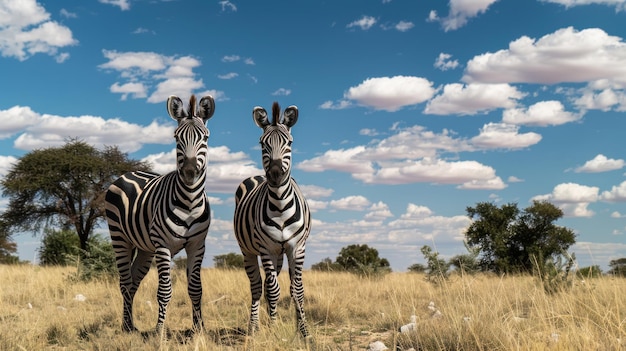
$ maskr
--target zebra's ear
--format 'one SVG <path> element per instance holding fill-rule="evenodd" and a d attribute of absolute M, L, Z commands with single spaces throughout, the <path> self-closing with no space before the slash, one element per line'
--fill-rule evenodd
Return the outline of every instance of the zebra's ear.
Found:
<path fill-rule="evenodd" d="M 292 106 L 287 107 L 284 112 L 283 120 L 283 124 L 290 128 L 295 125 L 298 119 L 298 109 L 296 106 L 292 105 Z"/>
<path fill-rule="evenodd" d="M 253 110 L 253 118 L 256 125 L 263 129 L 269 125 L 270 124 L 267 113 L 265 109 L 257 106 Z"/>
<path fill-rule="evenodd" d="M 198 113 L 200 118 L 202 118 L 204 122 L 208 121 L 213 115 L 215 110 L 215 103 L 213 98 L 210 94 L 206 96 L 202 97 L 199 103 L 199 109 Z"/>
<path fill-rule="evenodd" d="M 167 109 L 169 114 L 171 118 L 177 121 L 188 116 L 187 112 L 185 111 L 183 101 L 178 97 L 173 95 L 168 98 L 167 103 Z"/>

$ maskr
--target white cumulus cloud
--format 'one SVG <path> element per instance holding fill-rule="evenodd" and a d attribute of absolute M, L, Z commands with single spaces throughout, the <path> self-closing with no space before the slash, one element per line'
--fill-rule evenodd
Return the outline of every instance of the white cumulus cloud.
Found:
<path fill-rule="evenodd" d="M 564 82 L 586 82 L 604 79 L 613 81 L 626 82 L 626 45 L 621 38 L 607 34 L 604 30 L 597 28 L 590 28 L 579 31 L 570 26 L 536 39 L 524 36 L 511 42 L 508 49 L 500 50 L 494 53 L 486 53 L 474 57 L 467 64 L 463 81 L 468 82 L 495 83 L 531 83 L 552 84 Z"/>
<path fill-rule="evenodd" d="M 442 28 L 446 31 L 456 30 L 466 25 L 469 19 L 477 16 L 482 13 L 486 12 L 489 7 L 498 0 L 450 0 L 449 5 L 449 13 L 446 17 L 440 18 L 435 10 L 429 13 L 428 21 L 435 22 L 440 22 Z"/>
<path fill-rule="evenodd" d="M 0 54 L 4 57 L 13 57 L 23 61 L 36 54 L 41 53 L 56 57 L 57 62 L 63 62 L 69 57 L 69 53 L 59 53 L 59 49 L 78 44 L 70 29 L 50 19 L 50 15 L 43 6 L 35 0 L 21 0 L 19 1 L 0 1 Z"/>
<path fill-rule="evenodd" d="M 483 112 L 487 112 L 499 108 L 513 108 L 517 105 L 517 101 L 526 95 L 514 87 L 508 84 L 465 84 L 454 83 L 445 85 L 441 93 L 429 101 L 424 111 L 425 114 L 447 115 L 451 114 L 466 115 L 472 115 Z"/>
<path fill-rule="evenodd" d="M 592 159 L 588 161 L 582 166 L 575 169 L 575 172 L 580 173 L 595 173 L 611 171 L 620 169 L 624 167 L 625 163 L 624 159 L 608 159 L 604 154 L 599 154 Z"/>
<path fill-rule="evenodd" d="M 563 104 L 559 101 L 553 100 L 551 101 L 544 101 L 538 102 L 530 106 L 526 109 L 520 108 L 508 109 L 503 112 L 503 123 L 532 126 L 551 126 L 559 125 L 575 121 L 580 119 L 580 115 L 565 111 Z"/>
<path fill-rule="evenodd" d="M 418 104 L 428 100 L 434 95 L 435 91 L 432 85 L 433 83 L 421 77 L 405 76 L 395 76 L 393 77 L 385 77 L 369 78 L 358 85 L 350 88 L 344 95 L 345 99 L 357 101 L 361 105 L 370 107 L 379 110 L 396 111 L 403 107 Z"/>

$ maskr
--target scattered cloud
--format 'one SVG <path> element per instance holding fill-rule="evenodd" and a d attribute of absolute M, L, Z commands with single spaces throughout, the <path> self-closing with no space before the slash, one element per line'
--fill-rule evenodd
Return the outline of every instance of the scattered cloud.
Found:
<path fill-rule="evenodd" d="M 622 182 L 619 186 L 613 186 L 610 191 L 606 191 L 602 192 L 601 197 L 603 201 L 612 202 L 626 202 L 626 181 Z"/>
<path fill-rule="evenodd" d="M 592 217 L 596 213 L 587 207 L 592 203 L 596 202 L 600 199 L 598 187 L 581 185 L 576 183 L 561 183 L 554 187 L 553 191 L 549 194 L 535 196 L 531 199 L 539 201 L 549 201 L 560 207 L 567 217 Z"/>
<path fill-rule="evenodd" d="M 617 11 L 626 10 L 626 0 L 542 0 L 540 1 L 558 4 L 565 6 L 567 8 L 578 6 L 597 4 L 600 5 L 615 6 Z"/>
<path fill-rule="evenodd" d="M 224 1 L 219 1 L 219 5 L 221 6 L 221 11 L 224 12 L 236 12 L 237 10 L 237 6 L 233 3 L 230 1 L 226 0 Z"/>
<path fill-rule="evenodd" d="M 59 12 L 62 17 L 69 18 L 78 18 L 78 15 L 75 13 L 69 11 L 63 8 Z"/>
<path fill-rule="evenodd" d="M 4 57 L 12 57 L 23 61 L 39 53 L 46 54 L 57 58 L 57 62 L 64 62 L 70 55 L 66 53 L 59 53 L 59 49 L 70 46 L 77 45 L 78 41 L 74 38 L 72 32 L 69 28 L 51 20 L 50 15 L 45 8 L 34 0 L 22 0 L 18 2 L 10 2 L 4 1 L 0 2 L 0 18 L 2 18 L 0 28 L 0 54 Z"/>
<path fill-rule="evenodd" d="M 432 87 L 433 83 L 421 77 L 405 76 L 369 78 L 360 84 L 354 87 L 349 88 L 344 95 L 345 99 L 356 101 L 359 105 L 370 107 L 379 110 L 385 110 L 391 112 L 397 111 L 403 107 L 418 104 L 428 100 L 434 95 L 435 89 Z"/>
<path fill-rule="evenodd" d="M 599 154 L 592 159 L 588 161 L 582 166 L 575 169 L 575 172 L 580 173 L 597 173 L 611 171 L 621 169 L 624 167 L 625 163 L 624 159 L 610 159 L 602 154 Z"/>
<path fill-rule="evenodd" d="M 457 68 L 459 64 L 458 60 L 451 60 L 452 55 L 445 53 L 441 52 L 443 53 L 440 53 L 436 60 L 434 64 L 434 67 L 440 70 L 444 71 Z"/>
<path fill-rule="evenodd" d="M 280 88 L 278 89 L 271 94 L 274 96 L 287 96 L 291 94 L 291 90 L 290 89 Z"/>
<path fill-rule="evenodd" d="M 478 83 L 528 83 L 551 84 L 566 82 L 590 82 L 603 79 L 614 82 L 626 84 L 626 44 L 618 37 L 608 35 L 604 30 L 597 28 L 591 28 L 579 31 L 569 26 L 542 37 L 537 40 L 526 36 L 520 38 L 510 43 L 508 49 L 500 50 L 494 53 L 487 53 L 476 56 L 467 63 L 463 81 Z"/>
<path fill-rule="evenodd" d="M 10 169 L 18 160 L 16 157 L 10 156 L 4 156 L 0 155 L 0 178 L 4 178 L 9 171 Z"/>
<path fill-rule="evenodd" d="M 222 62 L 235 62 L 240 60 L 241 58 L 240 56 L 236 55 L 227 55 L 222 58 Z"/>
<path fill-rule="evenodd" d="M 216 76 L 220 79 L 227 80 L 229 80 L 235 78 L 239 76 L 239 74 L 234 72 L 231 72 L 221 75 Z"/>
<path fill-rule="evenodd" d="M 369 184 L 405 184 L 423 182 L 439 184 L 457 184 L 460 189 L 502 189 L 506 187 L 504 183 L 495 173 L 493 168 L 474 161 L 456 161 L 446 160 L 440 157 L 439 153 L 456 153 L 462 151 L 476 151 L 476 147 L 466 140 L 454 138 L 454 134 L 446 130 L 439 134 L 431 132 L 420 126 L 414 126 L 406 129 L 397 129 L 394 135 L 366 146 L 358 146 L 346 149 L 330 150 L 319 156 L 303 161 L 296 165 L 297 169 L 309 172 L 319 172 L 332 170 L 351 174 L 353 178 Z"/>
<path fill-rule="evenodd" d="M 517 106 L 517 101 L 526 95 L 521 92 L 515 87 L 508 84 L 465 84 L 454 83 L 452 84 L 446 84 L 440 94 L 431 99 L 423 112 L 427 114 L 446 115 L 454 114 L 463 115 L 472 115 L 487 112 L 499 108 L 513 108 Z"/>
<path fill-rule="evenodd" d="M 354 105 L 348 100 L 340 100 L 336 102 L 330 101 L 326 101 L 319 106 L 320 109 L 339 110 L 351 107 Z"/>
<path fill-rule="evenodd" d="M 126 122 L 116 118 L 110 119 L 105 119 L 101 117 L 85 115 L 81 116 L 62 116 L 46 114 L 40 114 L 27 107 L 15 106 L 6 110 L 0 110 L 0 119 L 7 121 L 0 128 L 0 137 L 6 137 L 19 134 L 14 142 L 14 147 L 18 149 L 27 150 L 63 145 L 68 138 L 78 137 L 90 144 L 100 147 L 107 145 L 118 145 L 123 152 L 132 152 L 138 150 L 145 144 L 165 144 L 173 142 L 172 134 L 174 130 L 174 123 L 168 124 L 160 124 L 154 121 L 148 125 L 141 125 Z"/>
<path fill-rule="evenodd" d="M 503 112 L 503 122 L 510 124 L 532 126 L 555 126 L 579 120 L 581 115 L 565 111 L 563 105 L 560 101 L 553 100 L 549 101 L 542 101 L 529 106 L 527 109 L 519 108 L 508 109 Z"/>
<path fill-rule="evenodd" d="M 476 146 L 483 149 L 518 149 L 525 148 L 540 142 L 542 138 L 539 134 L 533 132 L 523 133 L 519 133 L 519 127 L 517 126 L 503 123 L 495 123 L 491 122 L 481 127 L 479 135 L 472 138 L 471 143 Z"/>
<path fill-rule="evenodd" d="M 439 17 L 436 11 L 432 10 L 429 14 L 428 21 L 433 22 L 439 22 L 444 30 L 445 32 L 449 31 L 456 30 L 466 25 L 469 20 L 470 19 L 477 16 L 482 13 L 486 12 L 489 7 L 498 0 L 474 0 L 470 1 L 464 0 L 449 0 L 449 12 L 447 16 L 442 18 Z"/>
<path fill-rule="evenodd" d="M 204 86 L 202 79 L 197 77 L 194 69 L 202 64 L 199 60 L 190 56 L 167 56 L 152 52 L 119 52 L 112 50 L 103 50 L 103 54 L 108 61 L 98 66 L 105 71 L 114 71 L 119 72 L 119 77 L 123 82 L 115 82 L 110 88 L 110 92 L 122 94 L 122 100 L 126 99 L 129 95 L 134 98 L 147 98 L 147 102 L 156 103 L 165 101 L 169 95 L 189 96 L 193 93 L 200 95 L 212 94 L 215 99 L 223 99 L 223 93 L 219 91 L 201 91 Z"/>
<path fill-rule="evenodd" d="M 367 30 L 369 29 L 377 23 L 377 20 L 373 17 L 364 15 L 363 17 L 358 20 L 354 21 L 350 23 L 345 27 L 350 28 L 352 28 L 357 27 L 363 30 Z"/>
<path fill-rule="evenodd" d="M 123 11 L 129 10 L 130 8 L 130 0 L 99 0 L 100 3 L 114 5 L 112 6 L 117 6 Z"/>
<path fill-rule="evenodd" d="M 395 29 L 401 32 L 405 32 L 409 30 L 414 27 L 414 24 L 412 22 L 404 21 L 400 21 L 395 25 Z"/>
<path fill-rule="evenodd" d="M 342 198 L 337 200 L 333 200 L 329 203 L 331 208 L 339 210 L 362 211 L 366 210 L 371 204 L 369 200 L 363 196 L 350 196 Z"/>

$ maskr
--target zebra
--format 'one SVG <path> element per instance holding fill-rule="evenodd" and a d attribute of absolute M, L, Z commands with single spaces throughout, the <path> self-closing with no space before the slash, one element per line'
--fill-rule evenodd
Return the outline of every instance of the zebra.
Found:
<path fill-rule="evenodd" d="M 156 333 L 163 333 L 167 307 L 172 295 L 170 269 L 172 257 L 184 248 L 187 254 L 187 266 L 188 292 L 192 305 L 193 326 L 196 331 L 204 328 L 201 313 L 202 290 L 200 272 L 205 249 L 205 240 L 210 223 L 210 205 L 204 190 L 206 174 L 209 131 L 205 124 L 213 115 L 215 108 L 214 99 L 209 95 L 202 97 L 196 109 L 196 97 L 192 95 L 186 112 L 180 98 L 171 95 L 167 101 L 167 109 L 170 116 L 179 123 L 175 131 L 177 170 L 164 175 L 141 171 L 130 172 L 123 175 L 111 184 L 106 193 L 105 200 L 106 216 L 120 278 L 120 288 L 123 299 L 123 330 L 128 332 L 137 330 L 134 325 L 132 308 L 134 296 L 142 280 L 150 269 L 154 256 L 159 278 L 157 297 L 159 307 Z"/>
<path fill-rule="evenodd" d="M 265 108 L 255 107 L 252 112 L 254 123 L 264 130 L 260 140 L 265 176 L 255 176 L 245 179 L 237 188 L 235 196 L 234 231 L 244 259 L 244 267 L 250 282 L 252 302 L 247 335 L 253 335 L 259 328 L 259 312 L 260 300 L 263 290 L 258 257 L 260 257 L 265 273 L 265 295 L 268 305 L 268 313 L 271 321 L 275 321 L 277 316 L 277 303 L 280 293 L 277 277 L 282 269 L 284 254 L 287 258 L 290 278 L 290 292 L 295 305 L 298 331 L 306 340 L 309 336 L 303 305 L 304 299 L 304 290 L 302 280 L 302 272 L 305 254 L 305 243 L 311 228 L 311 218 L 308 204 L 296 182 L 291 176 L 292 150 L 292 140 L 291 129 L 297 121 L 299 111 L 295 105 L 286 108 L 280 120 L 280 105 L 275 101 L 272 107 L 273 119 L 270 124 Z"/>

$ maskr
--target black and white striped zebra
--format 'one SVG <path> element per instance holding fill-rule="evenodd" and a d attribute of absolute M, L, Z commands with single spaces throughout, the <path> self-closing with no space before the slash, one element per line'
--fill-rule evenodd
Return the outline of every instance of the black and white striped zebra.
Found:
<path fill-rule="evenodd" d="M 268 313 L 273 322 L 276 318 L 276 310 L 280 292 L 277 277 L 282 268 L 284 255 L 288 259 L 291 297 L 295 303 L 298 330 L 304 338 L 309 336 L 303 308 L 304 292 L 302 281 L 302 272 L 305 254 L 305 242 L 310 232 L 311 222 L 309 207 L 306 200 L 291 174 L 292 135 L 291 130 L 298 118 L 298 110 L 296 106 L 291 106 L 286 109 L 281 120 L 279 104 L 275 102 L 272 107 L 273 119 L 270 124 L 266 110 L 256 106 L 253 111 L 253 120 L 263 131 L 260 141 L 265 176 L 255 176 L 244 180 L 237 189 L 235 198 L 234 231 L 244 257 L 245 270 L 249 278 L 252 298 L 248 334 L 252 334 L 259 328 L 259 312 L 260 300 L 263 290 L 258 257 L 260 257 L 265 273 L 265 296 L 268 303 Z"/>
<path fill-rule="evenodd" d="M 210 223 L 210 207 L 205 191 L 205 185 L 209 131 L 205 124 L 212 117 L 215 108 L 214 99 L 210 96 L 203 97 L 196 108 L 196 98 L 192 94 L 187 111 L 179 97 L 170 96 L 167 101 L 167 109 L 170 116 L 179 122 L 175 131 L 177 170 L 164 175 L 138 171 L 124 174 L 109 187 L 106 196 L 106 215 L 120 277 L 120 287 L 123 298 L 123 328 L 126 332 L 135 330 L 132 308 L 134 296 L 142 280 L 149 270 L 155 256 L 159 279 L 157 295 L 159 310 L 156 331 L 163 332 L 167 307 L 172 295 L 170 269 L 172 257 L 184 248 L 187 256 L 188 293 L 192 303 L 193 325 L 195 329 L 203 328 L 201 309 L 202 290 L 200 272 L 205 249 L 205 240 Z"/>

